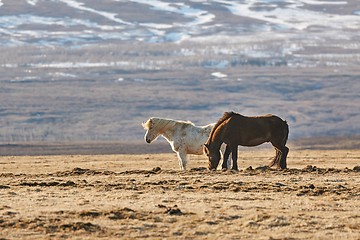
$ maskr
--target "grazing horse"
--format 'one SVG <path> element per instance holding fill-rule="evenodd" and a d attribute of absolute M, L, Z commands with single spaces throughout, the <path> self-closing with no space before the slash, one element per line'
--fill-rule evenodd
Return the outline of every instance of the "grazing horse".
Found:
<path fill-rule="evenodd" d="M 242 115 L 232 112 L 225 112 L 213 128 L 206 143 L 204 145 L 204 151 L 209 159 L 209 169 L 216 169 L 220 160 L 219 148 L 223 143 L 227 144 L 224 156 L 225 160 L 232 152 L 232 159 L 233 161 L 232 170 L 238 170 L 237 162 L 238 152 L 238 145 L 245 146 L 256 146 L 266 142 L 271 142 L 275 149 L 276 155 L 269 166 L 271 167 L 276 164 L 278 168 L 285 169 L 287 166 L 286 159 L 289 149 L 285 146 L 288 138 L 289 131 L 288 124 L 280 118 L 274 115 L 269 115 L 253 117 L 242 116 Z M 223 169 L 227 167 L 223 165 Z"/>
<path fill-rule="evenodd" d="M 143 128 L 147 131 L 144 138 L 147 143 L 150 143 L 156 139 L 161 135 L 169 142 L 171 146 L 173 151 L 177 153 L 178 158 L 180 167 L 181 170 L 185 170 L 187 163 L 188 159 L 187 154 L 203 155 L 203 145 L 208 138 L 211 130 L 215 124 L 215 123 L 210 124 L 205 126 L 195 126 L 192 122 L 186 121 L 176 121 L 176 120 L 153 117 L 142 124 Z"/>

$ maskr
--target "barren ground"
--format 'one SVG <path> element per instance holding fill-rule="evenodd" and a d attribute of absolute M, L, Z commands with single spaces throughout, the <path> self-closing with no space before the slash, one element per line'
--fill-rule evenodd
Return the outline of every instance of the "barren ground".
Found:
<path fill-rule="evenodd" d="M 88 239 L 101 238 L 142 239 L 229 239 L 360 239 L 360 172 L 359 168 L 360 150 L 294 150 L 290 152 L 288 160 L 288 170 L 283 171 L 271 170 L 261 167 L 268 163 L 274 151 L 266 149 L 252 151 L 240 149 L 239 172 L 223 171 L 210 172 L 205 168 L 207 164 L 204 156 L 193 156 L 189 163 L 189 169 L 183 172 L 178 170 L 176 154 L 107 155 L 20 156 L 0 158 L 0 239 Z"/>

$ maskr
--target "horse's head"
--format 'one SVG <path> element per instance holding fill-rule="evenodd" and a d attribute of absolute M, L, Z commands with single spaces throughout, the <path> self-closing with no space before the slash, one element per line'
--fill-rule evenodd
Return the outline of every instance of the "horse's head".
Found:
<path fill-rule="evenodd" d="M 217 167 L 220 161 L 221 157 L 220 151 L 218 150 L 213 149 L 210 144 L 205 143 L 204 146 L 204 152 L 208 158 L 209 160 L 209 164 L 208 166 L 209 170 L 216 170 Z"/>
<path fill-rule="evenodd" d="M 156 139 L 160 134 L 157 130 L 155 126 L 156 125 L 155 121 L 157 121 L 153 118 L 151 118 L 141 125 L 143 126 L 145 130 L 147 130 L 146 134 L 145 134 L 144 138 L 147 143 L 150 143 Z"/>

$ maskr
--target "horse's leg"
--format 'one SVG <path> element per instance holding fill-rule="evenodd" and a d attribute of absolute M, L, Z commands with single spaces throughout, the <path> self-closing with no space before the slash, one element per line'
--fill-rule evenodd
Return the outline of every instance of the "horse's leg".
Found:
<path fill-rule="evenodd" d="M 178 158 L 179 162 L 180 169 L 182 170 L 186 170 L 187 160 L 187 153 L 181 149 L 179 149 L 179 151 L 177 153 Z"/>
<path fill-rule="evenodd" d="M 228 164 L 229 162 L 229 158 L 231 151 L 231 149 L 229 145 L 226 145 L 226 147 L 223 157 L 222 169 L 225 170 L 223 169 L 227 169 L 230 164 Z"/>
<path fill-rule="evenodd" d="M 286 127 L 284 128 L 283 135 L 282 139 L 280 143 L 281 157 L 277 160 L 279 161 L 278 165 L 281 169 L 285 169 L 287 168 L 287 164 L 286 161 L 289 150 L 290 149 L 286 147 L 286 143 L 288 139 L 288 137 L 289 131 L 288 126 L 285 121 L 285 125 Z"/>
<path fill-rule="evenodd" d="M 234 170 L 238 171 L 237 158 L 238 160 L 238 147 L 236 144 L 235 146 L 231 146 L 232 158 L 233 161 L 232 170 Z"/>
<path fill-rule="evenodd" d="M 287 167 L 286 159 L 289 151 L 289 147 L 288 149 L 285 145 L 284 148 L 280 161 L 280 165 L 279 163 L 281 169 L 286 169 Z"/>

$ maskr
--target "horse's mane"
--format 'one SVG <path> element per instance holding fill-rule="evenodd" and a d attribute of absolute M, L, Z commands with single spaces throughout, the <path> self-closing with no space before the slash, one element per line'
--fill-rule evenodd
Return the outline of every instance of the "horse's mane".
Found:
<path fill-rule="evenodd" d="M 209 135 L 209 137 L 206 143 L 207 145 L 212 138 L 214 133 L 219 126 L 225 121 L 234 115 L 238 114 L 234 112 L 225 112 L 221 118 L 220 118 L 212 129 Z"/>
<path fill-rule="evenodd" d="M 149 119 L 147 119 L 149 120 L 141 125 L 146 129 L 149 129 L 152 124 L 157 131 L 161 131 L 166 128 L 172 128 L 180 125 L 184 126 L 185 125 L 189 125 L 194 126 L 194 124 L 192 122 L 188 121 L 180 121 L 169 119 L 153 117 Z"/>

